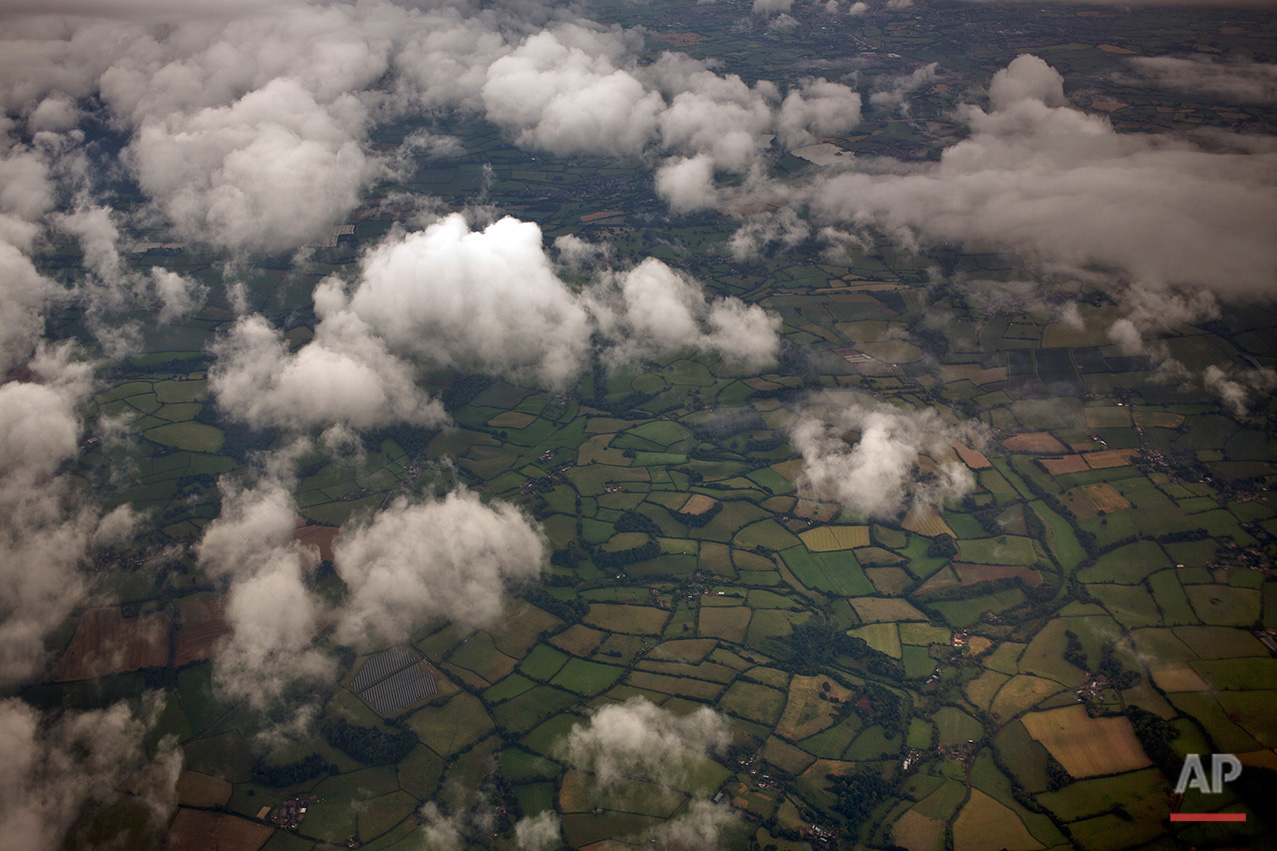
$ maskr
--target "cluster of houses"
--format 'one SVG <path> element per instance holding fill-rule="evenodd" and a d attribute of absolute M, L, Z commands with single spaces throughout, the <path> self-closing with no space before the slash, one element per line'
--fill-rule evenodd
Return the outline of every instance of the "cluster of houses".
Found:
<path fill-rule="evenodd" d="M 279 807 L 274 809 L 265 806 L 258 816 L 266 822 L 287 830 L 296 830 L 306 814 L 309 806 L 318 799 L 313 795 L 304 795 L 300 796 L 293 796 L 283 801 Z"/>

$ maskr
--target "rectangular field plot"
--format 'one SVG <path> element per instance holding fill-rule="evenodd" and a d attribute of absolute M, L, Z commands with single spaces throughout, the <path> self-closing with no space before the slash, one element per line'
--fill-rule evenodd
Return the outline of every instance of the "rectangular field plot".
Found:
<path fill-rule="evenodd" d="M 969 563 L 995 565 L 1016 565 L 1025 566 L 1034 564 L 1038 559 L 1031 538 L 1017 536 L 998 536 L 1000 537 L 961 541 L 959 545 L 962 560 Z"/>
<path fill-rule="evenodd" d="M 799 536 L 808 549 L 814 552 L 824 552 L 864 547 L 870 544 L 869 528 L 865 526 L 822 526 L 802 532 Z"/>
<path fill-rule="evenodd" d="M 1029 733 L 1047 748 L 1072 776 L 1079 778 L 1119 773 L 1148 767 L 1151 763 L 1138 742 L 1128 719 L 1121 717 L 1089 718 L 1081 705 L 1025 714 L 1022 720 Z"/>
<path fill-rule="evenodd" d="M 162 667 L 168 664 L 170 636 L 170 620 L 162 612 L 124 618 L 119 606 L 110 608 L 90 609 L 83 614 L 73 638 L 57 668 L 53 679 L 57 682 L 80 680 L 103 675 L 127 672 L 147 667 Z"/>
<path fill-rule="evenodd" d="M 871 594 L 874 590 L 851 551 L 809 553 L 806 547 L 793 547 L 781 552 L 781 557 L 800 582 L 809 588 L 845 596 Z"/>
<path fill-rule="evenodd" d="M 255 851 L 263 845 L 275 830 L 270 826 L 225 814 L 179 808 L 177 816 L 170 826 L 162 847 L 178 851 L 214 849 L 229 851 Z"/>

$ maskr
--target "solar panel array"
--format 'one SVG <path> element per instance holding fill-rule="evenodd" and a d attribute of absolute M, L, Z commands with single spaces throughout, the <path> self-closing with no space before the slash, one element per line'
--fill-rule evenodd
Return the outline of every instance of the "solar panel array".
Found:
<path fill-rule="evenodd" d="M 389 649 L 369 658 L 352 681 L 352 688 L 358 692 L 406 667 L 421 658 L 409 647 L 400 645 Z"/>
<path fill-rule="evenodd" d="M 424 669 L 424 665 L 415 665 L 404 669 L 379 683 L 361 692 L 360 696 L 384 716 L 392 715 L 404 708 L 415 704 L 438 692 L 432 672 Z"/>
<path fill-rule="evenodd" d="M 352 688 L 382 716 L 392 715 L 437 693 L 437 686 L 431 669 L 411 647 L 399 646 L 385 651 L 368 659 L 351 682 Z"/>

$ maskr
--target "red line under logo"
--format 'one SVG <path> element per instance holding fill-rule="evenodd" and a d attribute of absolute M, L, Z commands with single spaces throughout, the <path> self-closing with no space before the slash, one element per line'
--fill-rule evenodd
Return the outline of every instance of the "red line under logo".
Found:
<path fill-rule="evenodd" d="M 1169 821 L 1176 822 L 1246 822 L 1246 813 L 1171 813 Z"/>

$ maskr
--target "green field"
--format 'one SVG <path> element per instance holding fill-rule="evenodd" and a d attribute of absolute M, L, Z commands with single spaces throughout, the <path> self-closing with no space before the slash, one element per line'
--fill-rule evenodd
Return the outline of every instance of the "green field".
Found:
<path fill-rule="evenodd" d="M 579 659 L 573 659 L 551 680 L 552 684 L 586 696 L 597 694 L 605 690 L 625 673 L 625 669 L 610 665 L 606 665 Z"/>

